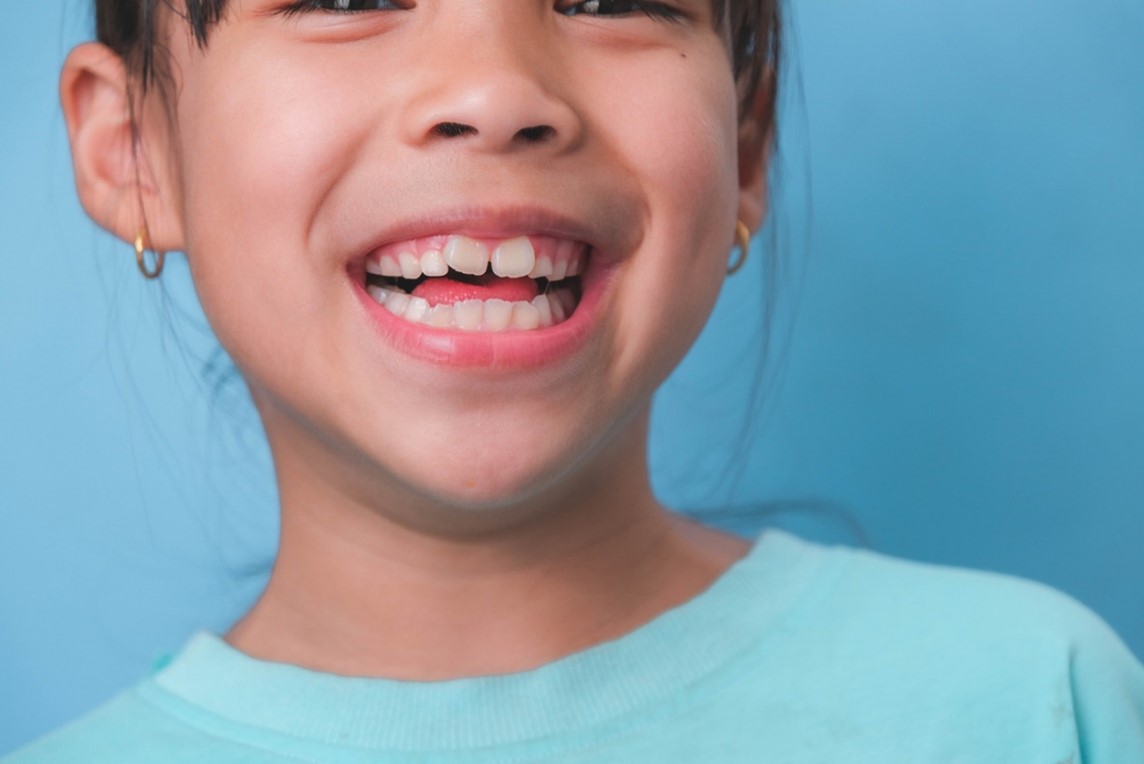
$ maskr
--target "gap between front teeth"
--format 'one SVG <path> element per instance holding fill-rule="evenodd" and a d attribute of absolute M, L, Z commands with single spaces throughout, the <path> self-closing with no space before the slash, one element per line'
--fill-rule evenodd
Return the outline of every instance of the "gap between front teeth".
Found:
<path fill-rule="evenodd" d="M 530 302 L 510 302 L 498 299 L 461 301 L 453 304 L 441 304 L 431 307 L 425 298 L 409 295 L 403 292 L 371 285 L 367 288 L 370 296 L 394 315 L 408 321 L 438 328 L 453 328 L 468 331 L 499 332 L 512 329 L 525 330 L 550 327 L 565 321 L 574 307 L 575 298 L 568 292 L 552 292 L 538 295 Z"/>
<path fill-rule="evenodd" d="M 551 258 L 547 255 L 537 256 L 529 237 L 523 236 L 503 241 L 490 253 L 485 243 L 460 235 L 451 235 L 441 250 L 428 250 L 419 256 L 411 251 L 400 252 L 397 256 L 383 255 L 375 261 L 367 261 L 366 268 L 367 272 L 386 277 L 416 279 L 423 275 L 431 277 L 446 276 L 450 268 L 469 275 L 484 275 L 489 266 L 497 276 L 512 278 L 546 278 L 554 282 L 580 274 L 583 265 L 581 256 Z"/>

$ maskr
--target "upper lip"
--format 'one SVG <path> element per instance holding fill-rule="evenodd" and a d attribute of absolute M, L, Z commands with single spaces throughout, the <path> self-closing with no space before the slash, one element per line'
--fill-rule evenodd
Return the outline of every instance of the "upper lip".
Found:
<path fill-rule="evenodd" d="M 485 238 L 509 238 L 525 235 L 543 235 L 573 240 L 586 244 L 594 251 L 614 252 L 625 243 L 616 240 L 618 232 L 624 230 L 627 226 L 617 226 L 619 220 L 607 222 L 608 215 L 592 217 L 595 222 L 588 222 L 550 208 L 533 204 L 486 206 L 469 204 L 436 209 L 411 217 L 399 219 L 381 230 L 373 233 L 364 251 L 359 254 L 358 260 L 362 261 L 380 247 L 398 242 L 440 235 L 463 235 Z"/>

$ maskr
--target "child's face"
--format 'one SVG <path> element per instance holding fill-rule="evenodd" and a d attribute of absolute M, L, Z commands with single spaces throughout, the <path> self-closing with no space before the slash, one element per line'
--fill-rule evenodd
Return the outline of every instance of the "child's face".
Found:
<path fill-rule="evenodd" d="M 421 0 L 408 9 L 277 14 L 283 0 L 235 0 L 204 51 L 197 49 L 176 18 L 170 43 L 177 88 L 172 187 L 164 191 L 184 241 L 201 301 L 219 337 L 249 382 L 281 468 L 341 486 L 363 500 L 383 489 L 474 506 L 512 503 L 588 471 L 594 460 L 635 459 L 639 431 L 652 393 L 683 355 L 707 318 L 721 284 L 737 218 L 758 205 L 757 192 L 739 188 L 736 95 L 726 44 L 707 0 L 669 0 L 682 16 L 675 22 L 633 10 L 618 16 L 626 0 L 589 0 L 576 16 L 557 13 L 548 0 Z M 531 235 L 535 250 L 588 251 L 580 304 L 563 325 L 506 332 L 443 330 L 397 318 L 367 295 L 365 269 L 370 254 L 440 248 L 452 234 L 466 234 L 493 249 L 508 239 Z"/>

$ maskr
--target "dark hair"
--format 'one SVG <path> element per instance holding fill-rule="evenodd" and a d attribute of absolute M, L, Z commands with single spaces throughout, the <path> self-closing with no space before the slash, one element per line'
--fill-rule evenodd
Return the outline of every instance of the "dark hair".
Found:
<path fill-rule="evenodd" d="M 155 76 L 164 74 L 162 56 L 157 56 L 156 21 L 161 1 L 171 11 L 185 20 L 198 45 L 206 46 L 211 27 L 218 23 L 227 6 L 227 0 L 94 0 L 97 38 L 121 57 L 144 91 Z M 732 51 L 733 71 L 739 86 L 741 108 L 750 105 L 765 77 L 767 81 L 765 126 L 769 128 L 774 116 L 781 46 L 781 23 L 780 0 L 713 0 L 714 17 L 728 20 Z"/>

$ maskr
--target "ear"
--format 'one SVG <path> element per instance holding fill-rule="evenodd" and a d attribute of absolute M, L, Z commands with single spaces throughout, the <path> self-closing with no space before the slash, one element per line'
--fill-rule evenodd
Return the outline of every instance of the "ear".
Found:
<path fill-rule="evenodd" d="M 739 198 L 738 216 L 753 233 L 758 231 L 764 220 L 768 207 L 767 169 L 774 137 L 774 119 L 772 95 L 774 87 L 774 70 L 767 70 L 763 74 L 746 115 L 739 128 L 738 146 Z"/>
<path fill-rule="evenodd" d="M 60 99 L 68 130 L 78 195 L 86 212 L 97 224 L 128 243 L 133 243 L 145 219 L 150 236 L 150 247 L 167 251 L 183 249 L 183 233 L 167 157 L 168 131 L 160 108 L 140 109 L 138 123 L 134 122 L 128 73 L 122 59 L 110 49 L 98 43 L 85 43 L 75 48 L 69 55 L 63 67 L 60 84 Z M 148 161 L 152 153 L 159 162 Z"/>

